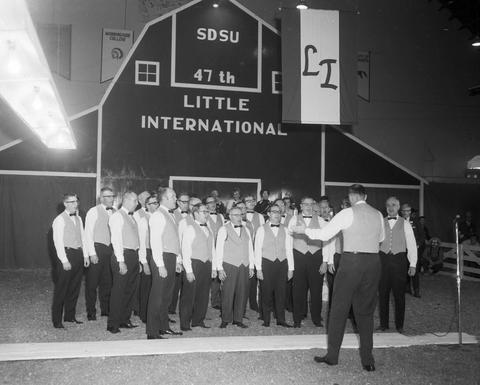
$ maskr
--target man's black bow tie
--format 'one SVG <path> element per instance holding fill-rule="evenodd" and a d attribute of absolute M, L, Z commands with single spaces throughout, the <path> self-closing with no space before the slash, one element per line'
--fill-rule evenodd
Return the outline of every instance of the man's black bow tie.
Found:
<path fill-rule="evenodd" d="M 188 211 L 181 211 L 181 214 L 188 214 Z"/>
<path fill-rule="evenodd" d="M 198 225 L 206 227 L 208 225 L 205 223 L 203 223 Z"/>
<path fill-rule="evenodd" d="M 247 213 L 255 213 L 255 211 L 247 211 Z"/>
<path fill-rule="evenodd" d="M 287 216 L 284 214 L 280 215 L 284 218 Z"/>
<path fill-rule="evenodd" d="M 217 215 L 217 213 L 215 212 L 211 212 L 210 215 L 213 216 Z"/>
<path fill-rule="evenodd" d="M 134 212 L 128 212 L 128 215 L 133 216 L 134 214 Z"/>
<path fill-rule="evenodd" d="M 74 213 L 70 213 L 69 216 L 75 216 L 78 214 Z"/>
<path fill-rule="evenodd" d="M 113 207 L 107 207 L 104 209 L 109 210 L 113 210 Z"/>
<path fill-rule="evenodd" d="M 240 228 L 244 226 L 241 225 L 234 225 L 234 228 Z"/>
<path fill-rule="evenodd" d="M 175 210 L 173 209 L 168 210 L 169 213 L 173 214 Z"/>
<path fill-rule="evenodd" d="M 395 216 L 391 216 L 387 217 L 387 220 L 395 220 L 398 218 Z"/>
<path fill-rule="evenodd" d="M 273 227 L 277 227 L 277 228 L 281 226 L 278 224 L 272 224 L 270 225 L 273 229 Z"/>
<path fill-rule="evenodd" d="M 306 218 L 310 219 L 313 217 L 311 216 L 303 216 L 304 219 L 308 219 Z"/>

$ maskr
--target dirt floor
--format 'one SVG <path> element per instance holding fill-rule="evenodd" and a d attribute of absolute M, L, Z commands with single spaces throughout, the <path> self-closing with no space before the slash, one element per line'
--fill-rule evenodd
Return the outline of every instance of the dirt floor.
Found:
<path fill-rule="evenodd" d="M 480 384 L 480 349 L 478 344 L 460 347 L 433 346 L 387 349 L 375 349 L 377 372 L 369 373 L 362 371 L 357 350 L 342 350 L 339 365 L 332 367 L 316 364 L 311 359 L 316 354 L 325 354 L 322 350 L 302 351 L 189 354 L 178 356 L 157 356 L 117 358 L 58 360 L 0 363 L 0 384 L 129 384 L 263 384 L 267 383 L 286 384 Z M 132 330 L 123 330 L 117 336 L 106 332 L 106 317 L 98 317 L 97 321 L 86 321 L 83 287 L 77 307 L 77 319 L 85 321 L 82 325 L 65 324 L 66 330 L 56 330 L 51 326 L 50 310 L 53 288 L 49 270 L 18 270 L 14 271 L 0 271 L 0 343 L 145 339 L 144 325 Z M 422 298 L 417 298 L 407 295 L 405 330 L 406 335 L 453 332 L 457 328 L 456 305 L 456 283 L 453 277 L 437 276 L 421 276 Z M 192 332 L 185 333 L 183 337 L 196 337 L 244 335 L 306 334 L 325 333 L 325 329 L 314 327 L 310 319 L 306 319 L 301 329 L 287 329 L 275 326 L 268 328 L 262 327 L 256 313 L 249 310 L 245 322 L 250 328 L 242 329 L 232 326 L 219 330 L 219 311 L 209 308 L 207 323 L 214 327 L 210 329 L 195 328 Z M 462 324 L 464 332 L 480 337 L 480 283 L 462 282 Z M 132 317 L 133 322 L 141 324 L 137 317 Z M 353 332 L 348 322 L 346 332 Z M 291 314 L 287 312 L 287 321 L 291 322 Z M 378 326 L 378 313 L 374 324 Z"/>

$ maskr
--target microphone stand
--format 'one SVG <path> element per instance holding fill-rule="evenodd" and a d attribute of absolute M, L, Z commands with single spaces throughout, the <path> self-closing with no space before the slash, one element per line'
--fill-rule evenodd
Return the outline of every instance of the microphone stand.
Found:
<path fill-rule="evenodd" d="M 463 259 L 460 253 L 460 249 L 458 223 L 458 218 L 456 218 L 454 222 L 455 226 L 456 249 L 457 261 L 456 276 L 457 290 L 458 312 L 458 331 L 459 345 L 462 346 L 462 334 L 461 313 L 461 275 L 463 272 L 463 265 L 461 268 L 461 263 L 463 263 Z"/>

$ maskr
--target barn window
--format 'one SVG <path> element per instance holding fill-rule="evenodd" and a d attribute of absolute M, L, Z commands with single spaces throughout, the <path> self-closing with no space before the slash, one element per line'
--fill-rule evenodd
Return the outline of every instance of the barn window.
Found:
<path fill-rule="evenodd" d="M 146 85 L 159 85 L 159 62 L 147 61 L 136 61 L 135 82 L 135 84 Z"/>

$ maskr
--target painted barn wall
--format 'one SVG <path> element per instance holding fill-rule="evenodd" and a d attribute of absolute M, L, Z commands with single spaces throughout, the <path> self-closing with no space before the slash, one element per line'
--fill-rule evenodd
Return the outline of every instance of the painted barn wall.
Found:
<path fill-rule="evenodd" d="M 465 31 L 457 31 L 458 24 L 448 20 L 449 15 L 447 11 L 438 12 L 438 2 L 424 0 L 390 1 L 374 0 L 359 2 L 346 0 L 341 2 L 325 1 L 314 1 L 315 7 L 327 7 L 338 4 L 344 9 L 359 9 L 358 50 L 372 52 L 371 65 L 371 103 L 359 100 L 359 123 L 347 129 L 364 141 L 420 175 L 433 179 L 456 179 L 461 182 L 466 161 L 478 153 L 480 138 L 478 123 L 480 119 L 480 97 L 467 97 L 467 88 L 480 83 L 480 51 L 475 51 L 469 46 L 468 35 Z M 105 90 L 106 84 L 99 84 L 101 35 L 102 27 L 134 29 L 136 38 L 145 22 L 186 2 L 175 0 L 101 0 L 28 0 L 35 21 L 72 24 L 72 81 L 57 79 L 68 112 L 73 114 L 98 103 Z M 254 0 L 240 0 L 240 2 L 271 24 L 278 26 L 279 6 L 292 6 L 296 1 Z M 442 31 L 446 27 L 450 30 Z"/>

